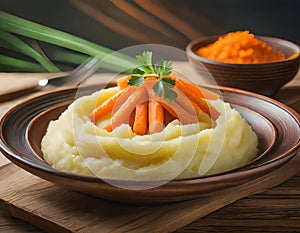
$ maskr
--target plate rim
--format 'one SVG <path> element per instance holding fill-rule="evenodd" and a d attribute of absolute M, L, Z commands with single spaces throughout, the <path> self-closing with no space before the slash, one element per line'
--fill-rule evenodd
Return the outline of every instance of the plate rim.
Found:
<path fill-rule="evenodd" d="M 230 172 L 221 173 L 213 175 L 201 177 L 184 178 L 172 180 L 165 185 L 173 186 L 174 185 L 187 184 L 212 183 L 224 180 L 240 179 L 242 177 L 247 177 L 252 174 L 254 174 L 261 170 L 274 167 L 282 160 L 286 160 L 286 162 L 298 153 L 297 152 L 300 148 L 300 138 L 294 146 L 284 153 L 277 159 L 258 167 L 254 167 L 247 170 L 243 170 Z M 2 129 L 0 132 L 0 148 L 3 153 L 9 160 L 13 160 L 23 165 L 45 172 L 52 175 L 70 179 L 77 179 L 94 183 L 99 183 L 99 182 L 107 184 L 101 178 L 70 173 L 58 170 L 50 166 L 48 167 L 37 164 L 32 161 L 17 155 L 13 148 L 10 147 L 3 139 Z M 217 88 L 218 90 L 230 92 L 234 94 L 238 94 L 250 96 L 255 98 L 262 99 L 278 106 L 285 111 L 300 125 L 300 115 L 295 110 L 284 104 L 274 99 L 255 93 L 235 88 L 219 86 L 216 87 L 210 86 L 210 88 Z M 27 99 L 9 109 L 1 118 L 0 123 L 1 130 L 8 116 L 9 116 L 23 105 L 29 103 L 34 100 L 47 95 L 59 92 L 71 91 L 77 89 L 77 87 L 68 87 L 66 88 L 60 88 L 56 90 L 45 92 Z M 126 180 L 116 179 L 117 181 L 124 182 L 131 182 L 135 184 L 142 182 L 154 182 L 150 180 L 148 181 Z M 86 87 L 88 88 L 96 85 L 87 85 Z M 22 166 L 21 166 L 25 170 L 30 171 Z"/>

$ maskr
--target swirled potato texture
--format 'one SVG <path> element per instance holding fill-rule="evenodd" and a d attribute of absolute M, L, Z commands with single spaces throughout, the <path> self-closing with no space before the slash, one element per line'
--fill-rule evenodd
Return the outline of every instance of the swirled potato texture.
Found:
<path fill-rule="evenodd" d="M 258 152 L 258 140 L 257 136 L 249 125 L 238 112 L 220 99 L 209 101 L 221 114 L 214 124 L 205 113 L 200 114 L 198 123 L 183 125 L 177 120 L 171 121 L 161 132 L 142 136 L 134 134 L 128 124 L 124 124 L 109 132 L 103 129 L 110 118 L 109 114 L 94 125 L 88 117 L 95 107 L 119 91 L 118 86 L 96 92 L 89 96 L 82 97 L 73 102 L 61 115 L 58 119 L 50 122 L 46 133 L 41 143 L 41 147 L 45 160 L 53 167 L 62 171 L 78 174 L 96 176 L 103 178 L 130 179 L 139 180 L 156 180 L 180 178 L 195 177 L 220 173 L 245 165 L 256 157 Z"/>

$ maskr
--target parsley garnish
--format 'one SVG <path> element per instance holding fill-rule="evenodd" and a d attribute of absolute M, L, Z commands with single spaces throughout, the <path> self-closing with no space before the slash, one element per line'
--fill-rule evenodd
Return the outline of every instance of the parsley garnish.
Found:
<path fill-rule="evenodd" d="M 144 51 L 141 55 L 136 56 L 137 60 L 141 62 L 141 66 L 132 70 L 132 74 L 129 80 L 128 84 L 132 86 L 139 86 L 143 84 L 146 77 L 151 76 L 157 77 L 158 81 L 153 87 L 155 94 L 161 97 L 164 96 L 164 98 L 169 104 L 176 99 L 177 93 L 171 89 L 175 86 L 175 81 L 170 78 L 163 77 L 171 74 L 172 70 L 172 65 L 171 61 L 162 60 L 155 64 L 152 64 L 152 52 L 148 51 Z"/>

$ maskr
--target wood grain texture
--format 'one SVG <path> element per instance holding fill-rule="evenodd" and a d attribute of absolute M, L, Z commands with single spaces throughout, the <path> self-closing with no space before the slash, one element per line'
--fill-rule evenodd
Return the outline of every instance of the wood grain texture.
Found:
<path fill-rule="evenodd" d="M 43 233 L 43 231 L 38 228 L 31 225 L 21 220 L 11 217 L 1 216 L 0 214 L 0 232 L 7 233 L 25 233 L 23 232 L 30 233 Z"/>
<path fill-rule="evenodd" d="M 181 233 L 190 232 L 208 233 L 213 232 L 223 233 L 256 232 L 272 232 L 277 233 L 296 232 L 300 232 L 300 173 L 299 173 L 288 181 L 280 185 L 267 190 L 261 193 L 249 196 L 208 215 L 201 219 L 197 220 L 183 228 L 176 231 Z M 9 216 L 8 211 L 4 212 L 0 201 L 0 232 L 19 233 L 29 232 L 30 233 L 43 233 L 45 232 L 21 220 Z M 249 215 L 247 215 L 247 211 L 245 211 L 245 207 L 249 208 L 250 206 L 252 216 L 250 216 L 252 225 L 250 229 L 247 224 Z M 263 210 L 264 215 L 256 214 Z M 276 213 L 278 218 L 273 219 L 274 213 Z M 275 203 L 273 206 L 267 205 L 271 202 Z M 256 200 L 260 200 L 259 205 L 256 204 Z M 290 226 L 292 218 L 294 224 Z M 288 199 L 288 207 L 285 206 Z M 263 201 L 267 199 L 267 203 Z"/>
<path fill-rule="evenodd" d="M 211 232 L 235 232 L 272 232 L 276 233 L 291 232 L 300 232 L 300 173 L 299 173 L 288 181 L 276 187 L 267 190 L 261 193 L 244 198 L 213 213 L 179 230 L 178 232 L 198 232 L 202 233 Z"/>
<path fill-rule="evenodd" d="M 6 102 L 10 100 L 25 96 L 35 91 L 35 90 L 38 86 L 38 81 L 41 79 L 54 77 L 59 74 L 53 73 L 25 73 L 27 74 L 21 73 L 1 73 L 0 76 L 0 103 Z"/>
<path fill-rule="evenodd" d="M 218 191 L 204 198 L 174 204 L 151 206 L 136 206 L 120 204 L 102 200 L 84 195 L 77 192 L 71 191 L 48 182 L 32 175 L 10 163 L 0 168 L 0 187 L 2 187 L 0 198 L 6 204 L 7 215 L 18 218 L 30 223 L 47 232 L 95 232 L 99 229 L 103 232 L 143 232 L 165 232 L 174 231 L 194 221 L 207 215 L 212 212 L 240 199 L 254 193 L 260 192 L 271 186 L 278 185 L 291 177 L 298 171 L 298 167 L 300 163 L 300 157 L 298 156 L 281 168 L 271 173 L 236 187 L 224 190 Z M 244 209 L 247 213 L 247 202 L 244 202 Z"/>

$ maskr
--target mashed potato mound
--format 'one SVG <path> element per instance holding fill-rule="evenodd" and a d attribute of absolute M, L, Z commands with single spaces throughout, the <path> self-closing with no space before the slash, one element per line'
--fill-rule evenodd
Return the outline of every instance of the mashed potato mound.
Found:
<path fill-rule="evenodd" d="M 216 123 L 212 125 L 209 117 L 204 113 L 199 116 L 199 123 L 185 125 L 181 125 L 179 121 L 175 120 L 168 124 L 163 131 L 150 135 L 139 136 L 134 134 L 128 124 L 123 124 L 110 133 L 103 129 L 110 116 L 105 117 L 95 124 L 89 120 L 88 116 L 94 108 L 119 91 L 119 87 L 113 87 L 80 98 L 70 105 L 66 111 L 62 113 L 58 120 L 51 121 L 41 144 L 41 148 L 45 159 L 51 166 L 59 170 L 77 174 L 97 176 L 101 178 L 142 179 L 150 180 L 195 177 L 223 172 L 242 166 L 256 157 L 258 150 L 258 139 L 256 135 L 248 124 L 235 109 L 232 109 L 228 103 L 224 103 L 221 99 L 209 101 L 221 114 Z"/>

